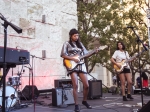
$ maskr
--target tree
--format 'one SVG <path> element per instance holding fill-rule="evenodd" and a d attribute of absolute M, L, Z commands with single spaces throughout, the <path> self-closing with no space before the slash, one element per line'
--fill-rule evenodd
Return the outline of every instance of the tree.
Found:
<path fill-rule="evenodd" d="M 110 59 L 116 48 L 116 42 L 118 41 L 122 41 L 124 42 L 126 46 L 126 50 L 128 51 L 130 56 L 134 56 L 132 55 L 139 51 L 138 50 L 137 38 L 133 32 L 132 30 L 125 28 L 126 24 L 129 25 L 133 26 L 139 31 L 137 31 L 139 36 L 144 42 L 149 40 L 148 39 L 147 27 L 146 25 L 145 20 L 146 9 L 148 8 L 148 4 L 144 1 L 136 0 L 128 0 L 124 1 L 118 0 L 77 0 L 78 20 L 78 28 L 80 32 L 80 36 L 81 40 L 87 49 L 90 50 L 94 48 L 96 46 L 108 45 L 110 49 L 101 51 L 100 52 L 87 59 L 86 60 L 86 65 L 88 69 L 88 72 L 91 72 L 96 64 L 96 63 L 100 63 L 103 66 L 107 68 L 110 72 L 114 73 L 113 67 L 110 61 Z M 144 55 L 141 55 L 141 59 L 139 60 L 143 63 L 141 65 L 146 66 L 144 65 L 149 64 L 150 60 L 149 59 L 148 52 L 145 52 Z M 136 72 L 138 72 L 138 60 L 136 60 L 131 63 L 131 66 L 133 77 Z"/>

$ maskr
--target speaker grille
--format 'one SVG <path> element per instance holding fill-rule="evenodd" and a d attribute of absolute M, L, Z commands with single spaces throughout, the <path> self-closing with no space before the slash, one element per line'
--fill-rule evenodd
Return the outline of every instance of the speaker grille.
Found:
<path fill-rule="evenodd" d="M 92 82 L 92 91 L 94 96 L 100 95 L 101 93 L 101 88 L 100 85 L 101 87 L 101 82 Z M 99 87 L 100 89 L 98 89 Z"/>
<path fill-rule="evenodd" d="M 102 81 L 101 80 L 97 80 L 95 81 L 88 81 L 89 83 L 89 89 L 88 98 L 93 98 L 102 97 Z"/>

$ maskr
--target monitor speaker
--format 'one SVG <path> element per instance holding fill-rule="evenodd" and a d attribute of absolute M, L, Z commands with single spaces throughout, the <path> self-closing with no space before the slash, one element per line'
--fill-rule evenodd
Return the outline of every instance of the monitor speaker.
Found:
<path fill-rule="evenodd" d="M 89 88 L 88 99 L 93 99 L 102 97 L 102 80 L 90 80 L 88 81 L 89 83 Z"/>
<path fill-rule="evenodd" d="M 26 85 L 24 89 L 23 88 L 21 97 L 23 98 L 24 97 L 26 99 L 31 100 L 32 98 L 32 94 L 34 98 L 39 96 L 39 92 L 36 86 L 35 85 L 31 86 L 33 85 L 28 86 L 30 85 Z M 32 89 L 33 86 L 33 91 Z M 34 93 L 34 94 L 33 95 L 33 93 Z"/>
<path fill-rule="evenodd" d="M 150 112 L 150 100 L 148 103 L 141 108 L 138 112 Z"/>

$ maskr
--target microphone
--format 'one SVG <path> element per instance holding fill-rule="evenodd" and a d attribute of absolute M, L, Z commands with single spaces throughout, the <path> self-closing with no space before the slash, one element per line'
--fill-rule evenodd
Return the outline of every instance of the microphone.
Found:
<path fill-rule="evenodd" d="M 148 44 L 144 44 L 144 45 L 149 47 L 149 45 Z"/>
<path fill-rule="evenodd" d="M 127 26 L 127 28 L 135 28 L 132 26 Z"/>
<path fill-rule="evenodd" d="M 144 46 L 147 46 L 145 47 L 150 48 L 149 45 L 150 44 L 144 44 Z"/>
<path fill-rule="evenodd" d="M 27 66 L 23 66 L 25 67 L 31 70 L 33 69 Z"/>
<path fill-rule="evenodd" d="M 20 72 L 19 74 L 19 70 L 17 74 L 19 77 L 21 74 Z"/>
<path fill-rule="evenodd" d="M 142 44 L 146 52 L 149 48 L 149 45 L 147 44 Z"/>

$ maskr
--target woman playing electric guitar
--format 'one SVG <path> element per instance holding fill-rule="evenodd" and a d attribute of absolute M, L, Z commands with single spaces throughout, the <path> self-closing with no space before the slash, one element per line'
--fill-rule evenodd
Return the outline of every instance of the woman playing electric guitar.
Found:
<path fill-rule="evenodd" d="M 129 55 L 127 51 L 125 51 L 125 45 L 121 42 L 117 42 L 117 48 L 113 55 L 111 59 L 111 61 L 115 66 L 116 68 L 121 69 L 123 69 L 118 73 L 121 83 L 121 87 L 122 91 L 123 101 L 128 101 L 127 98 L 133 100 L 133 98 L 130 93 L 131 93 L 130 89 L 131 91 L 132 81 L 130 69 L 130 67 L 128 63 L 124 63 L 123 62 L 125 61 L 123 60 L 129 60 Z M 128 92 L 127 96 L 126 98 L 125 91 L 125 83 L 127 79 L 127 83 L 128 87 L 127 86 Z M 130 61 L 132 61 L 131 59 Z M 123 64 L 122 66 L 122 62 Z"/>
<path fill-rule="evenodd" d="M 71 29 L 69 33 L 69 41 L 65 42 L 63 45 L 61 53 L 61 57 L 65 59 L 73 61 L 79 64 L 76 65 L 78 66 L 76 66 L 72 69 L 67 69 L 68 74 L 67 75 L 71 77 L 72 82 L 73 86 L 73 93 L 75 104 L 75 112 L 79 112 L 80 111 L 78 103 L 78 98 L 77 94 L 78 86 L 78 76 L 79 76 L 82 82 L 84 87 L 83 90 L 83 99 L 82 104 L 86 106 L 89 110 L 90 109 L 93 107 L 91 106 L 87 103 L 87 98 L 89 86 L 87 76 L 87 72 L 86 67 L 84 61 L 84 59 L 81 59 L 81 61 L 77 55 L 78 54 L 82 56 L 83 55 L 88 53 L 88 52 L 81 42 L 80 42 L 79 38 L 79 34 L 77 30 L 75 29 Z M 72 67 L 67 67 L 70 68 Z"/>

